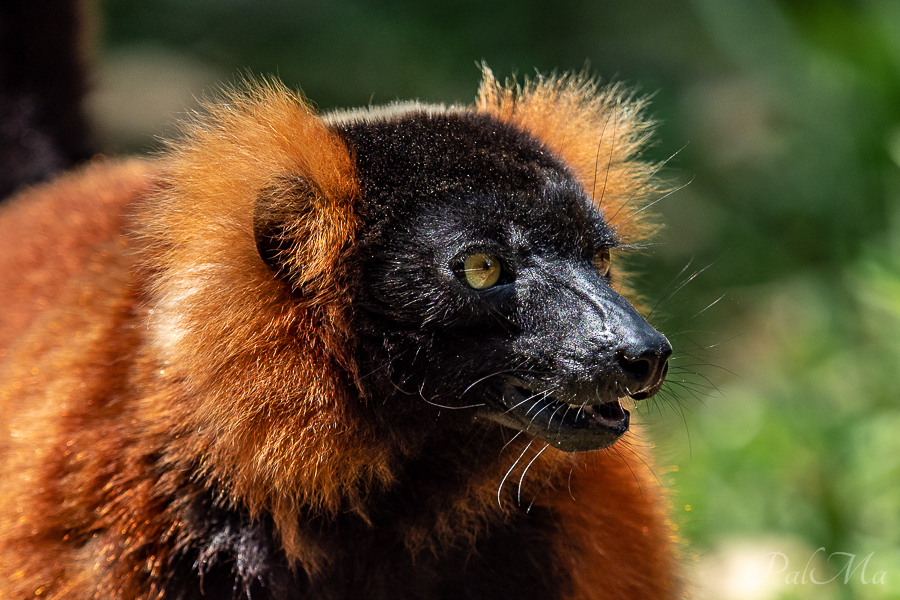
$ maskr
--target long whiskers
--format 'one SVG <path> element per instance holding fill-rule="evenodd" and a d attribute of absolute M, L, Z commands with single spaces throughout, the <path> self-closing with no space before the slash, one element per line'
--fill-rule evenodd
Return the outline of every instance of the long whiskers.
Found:
<path fill-rule="evenodd" d="M 553 479 L 553 476 L 560 461 L 562 456 L 567 456 L 561 453 L 556 453 L 545 478 L 540 487 L 533 495 L 531 501 L 526 509 L 526 513 L 529 513 L 540 493 L 548 487 Z"/>
<path fill-rule="evenodd" d="M 539 451 L 536 454 L 526 466 L 521 475 L 519 481 L 518 485 L 517 498 L 517 505 L 521 507 L 521 499 L 522 487 L 525 476 L 531 466 L 541 455 L 549 446 L 545 444 L 543 448 Z"/>
<path fill-rule="evenodd" d="M 695 318 L 702 314 L 714 306 L 727 296 L 730 290 L 725 292 L 701 310 L 693 315 L 692 315 L 691 319 Z"/>
<path fill-rule="evenodd" d="M 434 402 L 426 398 L 423 393 L 425 384 L 423 383 L 419 388 L 419 395 L 422 400 L 428 404 L 439 408 L 446 409 L 455 410 L 468 409 L 480 407 L 485 406 L 485 402 L 461 406 L 454 406 L 442 405 Z"/>
<path fill-rule="evenodd" d="M 647 316 L 648 320 L 661 305 L 669 300 L 689 283 L 717 263 L 717 260 L 710 263 L 704 267 L 694 272 L 677 285 L 676 288 L 656 302 L 656 303 Z"/>
<path fill-rule="evenodd" d="M 473 387 L 479 384 L 492 377 L 496 376 L 515 372 L 522 368 L 525 363 L 524 359 L 519 367 L 515 367 L 499 370 L 484 376 L 480 378 L 468 385 L 465 389 L 460 395 L 461 396 L 465 394 L 470 391 Z"/>
<path fill-rule="evenodd" d="M 612 224 L 616 217 L 636 196 L 642 190 L 644 190 L 648 182 L 655 177 L 658 172 L 686 148 L 686 144 L 656 166 L 634 190 L 630 196 L 626 200 L 607 221 Z M 640 212 L 662 200 L 670 196 L 674 193 L 682 189 L 692 182 L 692 180 L 676 189 L 669 192 L 633 213 L 629 214 L 627 219 L 623 220 L 623 224 Z"/>
<path fill-rule="evenodd" d="M 521 435 L 524 433 L 522 430 L 518 430 L 504 445 L 500 450 L 500 454 L 511 444 Z"/>
<path fill-rule="evenodd" d="M 537 392 L 529 396 L 512 406 L 508 407 L 504 414 L 508 414 L 520 406 L 521 406 L 527 402 L 534 400 L 538 396 L 543 394 L 545 398 L 550 392 Z M 538 403 L 535 401 L 535 405 Z M 535 406 L 533 404 L 532 408 Z"/>
<path fill-rule="evenodd" d="M 616 225 L 618 225 L 627 222 L 646 210 L 652 207 L 663 200 L 682 190 L 692 183 L 694 178 L 692 177 L 689 181 L 678 187 L 667 192 L 666 193 L 638 209 L 628 214 L 628 217 Z M 616 214 L 618 214 L 618 210 Z"/>
<path fill-rule="evenodd" d="M 596 192 L 597 172 L 599 165 L 600 151 L 602 147 L 603 141 L 610 119 L 615 118 L 613 125 L 613 139 L 610 148 L 604 182 L 599 200 L 597 200 L 598 209 L 601 205 L 607 188 L 615 146 L 617 140 L 616 129 L 618 122 L 619 99 L 617 97 L 616 102 L 616 109 L 608 116 L 598 142 L 597 152 L 591 195 L 592 198 L 596 198 Z"/>
<path fill-rule="evenodd" d="M 539 395 L 542 396 L 535 400 L 531 407 L 526 411 L 525 416 L 526 416 L 535 408 L 543 403 L 549 397 L 550 393 L 546 391 L 535 395 L 531 397 L 533 398 Z M 533 423 L 540 413 L 547 409 L 550 405 L 545 403 L 542 408 L 535 413 L 530 422 Z"/>
<path fill-rule="evenodd" d="M 500 483 L 497 492 L 497 496 L 498 506 L 502 507 L 502 501 L 501 496 L 503 485 L 524 455 L 528 451 L 535 440 L 530 440 L 516 460 L 512 465 L 507 471 Z"/>

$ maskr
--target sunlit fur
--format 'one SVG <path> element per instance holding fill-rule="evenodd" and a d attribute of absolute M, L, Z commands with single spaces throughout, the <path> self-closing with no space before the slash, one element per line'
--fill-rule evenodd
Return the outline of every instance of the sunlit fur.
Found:
<path fill-rule="evenodd" d="M 654 165 L 639 160 L 639 154 L 648 141 L 653 124 L 644 116 L 645 100 L 635 97 L 621 86 L 600 87 L 597 82 L 584 75 L 568 75 L 557 78 L 540 78 L 520 84 L 500 84 L 486 68 L 476 105 L 477 110 L 494 116 L 529 132 L 560 156 L 574 172 L 587 192 L 592 195 L 624 242 L 638 242 L 652 234 L 652 228 L 641 208 L 644 200 L 658 190 L 652 178 Z"/>
<path fill-rule="evenodd" d="M 0 598 L 163 598 L 168 564 L 199 541 L 190 524 L 196 500 L 211 492 L 220 506 L 272 519 L 281 545 L 294 567 L 314 576 L 334 560 L 303 523 L 351 512 L 365 522 L 373 499 L 396 482 L 396 464 L 428 449 L 422 440 L 386 433 L 360 414 L 366 374 L 358 371 L 347 289 L 354 284 L 342 261 L 353 245 L 359 223 L 353 208 L 359 197 L 352 153 L 300 97 L 275 83 L 256 82 L 213 103 L 184 126 L 183 137 L 156 159 L 122 162 L 99 160 L 81 171 L 21 193 L 0 214 Z M 633 433 L 611 450 L 571 456 L 518 434 L 498 455 L 479 456 L 477 444 L 459 450 L 457 471 L 467 476 L 452 495 L 436 494 L 402 532 L 409 553 L 440 553 L 444 548 L 473 543 L 530 506 L 547 509 L 556 522 L 544 535 L 547 577 L 561 579 L 559 596 L 572 599 L 677 597 L 678 579 L 664 496 Z M 566 162 L 627 243 L 639 242 L 651 232 L 637 211 L 654 192 L 651 167 L 636 158 L 650 130 L 640 103 L 618 88 L 601 88 L 583 76 L 552 78 L 502 86 L 487 72 L 475 107 L 449 109 L 489 114 L 534 136 Z M 296 243 L 287 259 L 298 294 L 278 280 L 260 259 L 253 238 L 254 204 L 262 189 L 277 189 L 286 173 L 316 184 L 300 209 L 283 216 Z"/>

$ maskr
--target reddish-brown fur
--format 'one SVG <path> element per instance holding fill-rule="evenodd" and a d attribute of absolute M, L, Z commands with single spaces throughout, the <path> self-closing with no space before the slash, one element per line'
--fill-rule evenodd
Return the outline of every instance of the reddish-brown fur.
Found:
<path fill-rule="evenodd" d="M 0 503 L 0 598 L 158 598 L 157 577 L 171 554 L 193 542 L 183 515 L 193 496 L 211 489 L 226 505 L 272 516 L 287 556 L 311 574 L 329 561 L 297 525 L 301 510 L 326 515 L 351 510 L 366 519 L 367 499 L 394 482 L 394 462 L 423 450 L 415 440 L 378 434 L 350 400 L 356 371 L 342 263 L 357 228 L 352 206 L 358 196 L 351 153 L 295 95 L 272 83 L 228 98 L 186 128 L 184 139 L 156 161 L 99 162 L 55 182 L 23 192 L 0 212 Z M 613 450 L 571 456 L 548 446 L 529 468 L 521 502 L 547 508 L 557 517 L 557 532 L 548 543 L 548 555 L 573 584 L 559 593 L 571 599 L 676 597 L 678 584 L 664 496 L 645 458 L 625 438 Z M 518 90 L 497 84 L 488 72 L 476 108 L 531 133 L 570 165 L 628 242 L 647 235 L 632 197 L 645 195 L 650 168 L 632 158 L 648 132 L 638 104 L 580 78 L 531 82 Z M 404 534 L 411 553 L 478 537 L 490 524 L 503 521 L 517 500 L 514 494 L 497 495 L 497 487 L 518 455 L 525 456 L 508 477 L 507 488 L 515 488 L 525 465 L 538 452 L 518 440 L 476 469 L 455 498 L 436 498 Z M 281 173 L 301 175 L 320 189 L 290 227 L 301 242 L 291 262 L 307 293 L 292 296 L 259 258 L 253 239 L 253 201 Z"/>

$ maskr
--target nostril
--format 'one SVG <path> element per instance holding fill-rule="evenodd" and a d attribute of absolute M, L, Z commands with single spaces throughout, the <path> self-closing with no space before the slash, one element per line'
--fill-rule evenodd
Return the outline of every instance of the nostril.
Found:
<path fill-rule="evenodd" d="M 668 359 L 671 354 L 671 349 L 667 347 L 660 352 L 652 351 L 646 351 L 636 358 L 629 358 L 624 350 L 617 352 L 616 357 L 624 381 L 622 382 L 631 393 L 629 394 L 636 400 L 642 400 L 653 396 L 660 388 L 666 377 L 668 370 Z"/>
<path fill-rule="evenodd" d="M 630 359 L 622 352 L 617 353 L 618 364 L 626 378 L 631 381 L 643 384 L 650 374 L 652 369 L 652 363 L 648 358 L 643 356 L 636 359 Z"/>

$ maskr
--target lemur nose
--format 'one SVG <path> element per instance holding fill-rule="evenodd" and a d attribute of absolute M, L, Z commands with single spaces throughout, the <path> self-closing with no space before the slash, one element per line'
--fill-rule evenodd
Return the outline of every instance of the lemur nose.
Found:
<path fill-rule="evenodd" d="M 673 351 L 667 340 L 657 333 L 658 338 L 652 346 L 635 353 L 632 349 L 624 349 L 617 352 L 616 356 L 619 367 L 623 376 L 623 383 L 630 396 L 637 400 L 642 400 L 650 397 L 657 393 L 665 379 L 668 369 L 668 359 Z"/>

